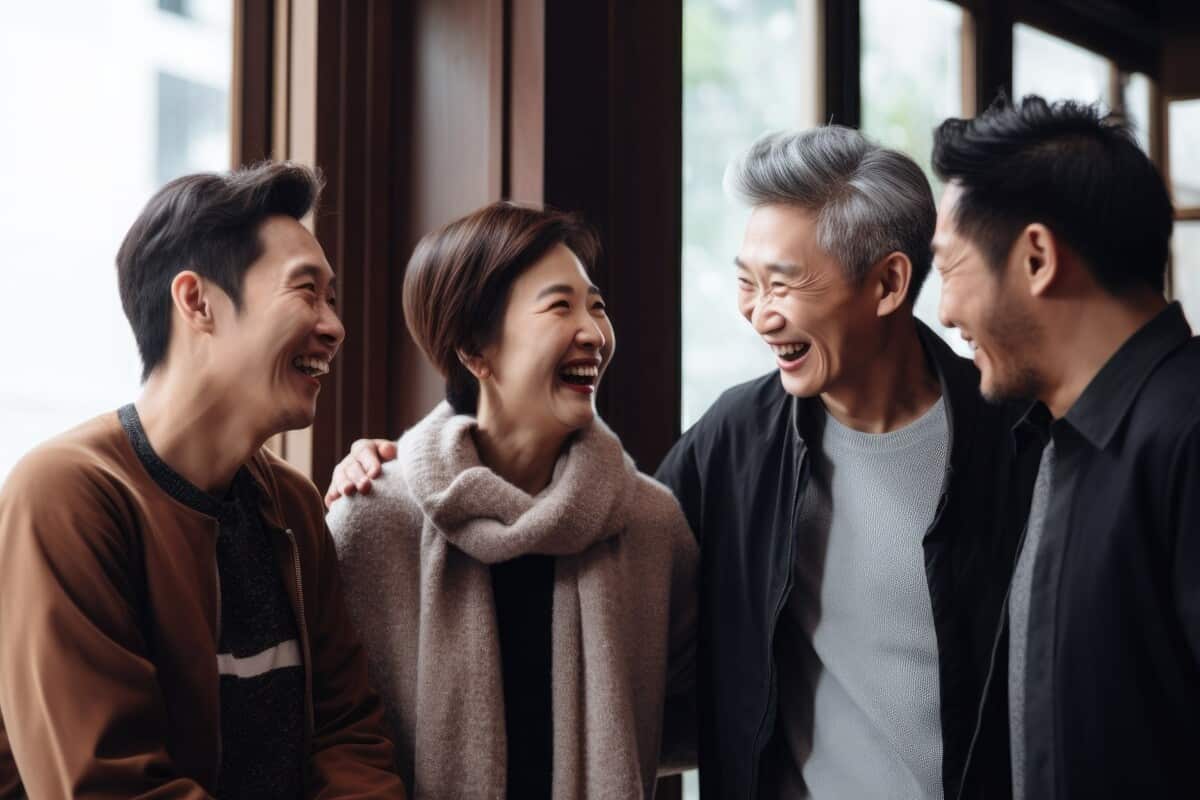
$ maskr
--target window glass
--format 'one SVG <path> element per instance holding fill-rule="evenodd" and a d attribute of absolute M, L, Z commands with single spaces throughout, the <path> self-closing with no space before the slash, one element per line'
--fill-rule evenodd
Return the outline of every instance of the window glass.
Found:
<path fill-rule="evenodd" d="M 1133 127 L 1139 145 L 1144 152 L 1149 153 L 1149 130 L 1151 114 L 1151 83 L 1148 77 L 1140 73 L 1121 73 L 1122 101 L 1125 115 Z"/>
<path fill-rule="evenodd" d="M 1200 207 L 1200 99 L 1171 102 L 1168 107 L 1169 163 L 1173 201 L 1176 208 Z"/>
<path fill-rule="evenodd" d="M 933 130 L 947 117 L 962 117 L 962 30 L 965 12 L 957 5 L 943 0 L 862 0 L 861 13 L 862 48 L 861 81 L 863 131 L 881 144 L 907 153 L 921 165 L 931 182 L 936 200 L 942 188 L 930 169 Z M 940 278 L 932 268 L 915 304 L 915 314 L 966 356 L 970 350 L 955 330 L 944 328 L 937 319 L 937 306 L 940 293 Z"/>
<path fill-rule="evenodd" d="M 1172 293 L 1174 298 L 1180 301 L 1193 330 L 1200 333 L 1200 221 L 1176 221 L 1172 239 Z"/>
<path fill-rule="evenodd" d="M 683 136 L 682 424 L 688 428 L 726 388 L 774 369 L 773 356 L 737 311 L 734 264 L 748 210 L 726 196 L 722 188 L 724 169 L 731 159 L 767 130 L 797 127 L 815 122 L 804 117 L 817 88 L 813 71 L 807 66 L 815 51 L 806 36 L 813 31 L 815 0 L 684 0 L 684 57 Z"/>
<path fill-rule="evenodd" d="M 1090 103 L 1098 101 L 1108 104 L 1111 62 L 1098 54 L 1027 25 L 1018 23 L 1014 26 L 1013 43 L 1013 89 L 1016 99 L 1029 94 L 1038 94 L 1049 101 L 1069 99 Z"/>
<path fill-rule="evenodd" d="M 33 445 L 87 418 L 134 399 L 139 391 L 140 361 L 118 297 L 114 260 L 120 239 L 159 184 L 184 172 L 229 167 L 229 87 L 232 58 L 231 1 L 199 0 L 181 3 L 64 1 L 6 4 L 0 16 L 0 150 L 7 155 L 0 191 L 0 236 L 6 292 L 0 293 L 0 318 L 9 347 L 7 377 L 0 385 L 0 480 Z"/>

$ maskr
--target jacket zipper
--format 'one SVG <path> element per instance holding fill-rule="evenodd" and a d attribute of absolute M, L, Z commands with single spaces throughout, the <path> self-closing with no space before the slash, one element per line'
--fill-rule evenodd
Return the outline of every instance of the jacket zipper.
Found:
<path fill-rule="evenodd" d="M 217 534 L 213 541 L 214 545 L 214 555 L 213 570 L 216 604 L 216 634 L 215 649 L 219 654 L 222 628 L 222 616 L 223 608 L 221 592 L 221 580 L 216 558 L 216 546 L 220 533 L 219 521 L 217 527 Z M 218 667 L 218 697 L 217 710 L 218 718 L 216 770 L 215 774 L 219 785 L 223 759 L 223 742 L 220 719 L 220 676 Z"/>
<path fill-rule="evenodd" d="M 294 532 L 289 528 L 285 532 L 291 544 L 297 591 L 299 618 L 299 634 L 302 647 L 302 652 L 309 649 L 302 646 L 307 640 L 307 627 L 301 569 L 298 544 Z M 314 730 L 314 715 L 311 706 L 311 692 L 306 691 L 305 704 L 305 709 L 310 735 Z M 312 667 L 311 663 L 305 663 L 304 668 L 307 674 L 306 683 L 310 682 Z M 308 653 L 310 662 L 312 653 Z"/>
<path fill-rule="evenodd" d="M 774 640 L 778 621 L 794 583 L 794 547 L 797 534 L 796 527 L 802 500 L 801 486 L 805 481 L 806 471 L 808 464 L 807 450 L 802 456 L 798 470 L 788 539 L 787 556 L 787 578 L 773 614 L 768 642 L 768 684 L 769 688 L 768 703 L 763 712 L 755 738 L 754 747 L 754 758 L 751 771 L 750 794 L 751 799 L 758 796 L 757 778 L 763 750 L 765 746 L 763 739 L 766 723 L 776 699 L 777 690 L 775 673 Z M 793 424 L 795 424 L 795 406 L 793 406 Z"/>
<path fill-rule="evenodd" d="M 995 665 L 1000 642 L 1005 626 L 1012 585 L 1010 580 L 1001 608 L 1001 616 L 997 623 L 989 660 L 989 666 L 982 689 L 976 722 L 964 764 L 957 797 L 961 798 L 964 792 L 973 755 L 982 727 L 982 721 L 992 681 L 994 677 Z M 1028 519 L 1021 534 L 1014 562 L 1018 559 L 1023 549 L 1028 528 Z"/>

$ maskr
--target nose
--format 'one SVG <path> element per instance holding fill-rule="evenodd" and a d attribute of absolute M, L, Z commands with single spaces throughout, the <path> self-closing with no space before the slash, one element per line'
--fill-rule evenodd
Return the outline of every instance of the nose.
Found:
<path fill-rule="evenodd" d="M 322 304 L 323 308 L 317 326 L 316 333 L 321 342 L 335 351 L 339 348 L 345 337 L 345 329 L 343 324 L 333 307 L 328 304 Z"/>
<path fill-rule="evenodd" d="M 937 316 L 939 321 L 944 327 L 949 328 L 957 327 L 953 319 L 951 303 L 948 298 L 948 294 L 943 286 L 939 296 L 937 311 Z"/>
<path fill-rule="evenodd" d="M 575 335 L 576 344 L 588 350 L 601 350 L 607 342 L 604 332 L 598 321 L 588 315 L 581 323 Z"/>
<path fill-rule="evenodd" d="M 772 294 L 761 294 L 751 302 L 753 302 L 748 318 L 756 332 L 760 335 L 767 335 L 780 329 L 784 322 L 783 317 L 771 307 Z"/>

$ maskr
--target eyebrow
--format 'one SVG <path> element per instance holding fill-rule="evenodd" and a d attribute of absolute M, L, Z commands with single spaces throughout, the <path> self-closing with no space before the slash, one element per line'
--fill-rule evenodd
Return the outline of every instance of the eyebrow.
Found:
<path fill-rule="evenodd" d="M 559 294 L 574 295 L 575 292 L 573 287 L 567 284 L 555 284 L 544 288 L 536 295 L 535 300 L 541 300 L 542 298 L 552 294 Z M 600 289 L 593 285 L 589 285 L 587 291 L 587 295 L 601 295 Z"/>
<path fill-rule="evenodd" d="M 765 265 L 765 269 L 769 272 L 786 276 L 793 276 L 802 271 L 802 267 L 798 264 L 773 262 Z M 749 271 L 751 269 L 743 263 L 740 259 L 735 257 L 733 262 L 737 268 Z"/>
<path fill-rule="evenodd" d="M 333 282 L 333 276 L 331 272 L 327 273 L 324 268 L 315 264 L 305 264 L 291 268 L 286 275 L 285 281 L 291 281 L 301 277 L 310 277 L 317 280 L 328 278 L 331 283 Z"/>

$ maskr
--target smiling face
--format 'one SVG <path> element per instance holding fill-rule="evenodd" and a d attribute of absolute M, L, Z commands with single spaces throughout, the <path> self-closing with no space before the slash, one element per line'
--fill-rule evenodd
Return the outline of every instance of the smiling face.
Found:
<path fill-rule="evenodd" d="M 292 217 L 276 216 L 268 218 L 257 231 L 263 251 L 243 276 L 241 309 L 236 309 L 228 298 L 214 307 L 213 363 L 221 372 L 224 389 L 237 400 L 236 409 L 252 420 L 255 427 L 269 433 L 306 427 L 313 422 L 320 385 L 318 378 L 326 373 L 346 333 L 334 309 L 333 272 L 321 248 L 311 233 Z"/>
<path fill-rule="evenodd" d="M 495 341 L 484 348 L 480 360 L 488 372 L 481 381 L 481 410 L 511 419 L 519 419 L 522 425 L 557 434 L 573 432 L 589 425 L 595 416 L 594 395 L 614 351 L 614 334 L 598 289 L 592 285 L 582 264 L 569 248 L 560 244 L 523 272 L 511 285 L 499 334 Z"/>
<path fill-rule="evenodd" d="M 1029 307 L 1030 294 L 1022 291 L 1017 253 L 1010 254 L 1009 262 L 997 269 L 990 265 L 980 248 L 956 228 L 955 210 L 962 193 L 961 187 L 952 182 L 945 189 L 939 207 L 936 230 L 933 242 L 935 267 L 943 281 L 938 316 L 944 325 L 957 328 L 972 348 L 975 363 L 981 374 L 981 393 L 990 400 L 1038 397 L 1042 384 L 1034 361 L 1043 339 L 1037 321 Z"/>
<path fill-rule="evenodd" d="M 775 354 L 784 389 L 796 397 L 811 397 L 832 390 L 862 368 L 872 349 L 864 344 L 880 322 L 876 312 L 878 301 L 867 282 L 856 286 L 848 280 L 840 264 L 818 246 L 815 215 L 805 209 L 777 204 L 754 207 L 748 221 L 741 249 L 736 259 L 739 309 Z"/>

